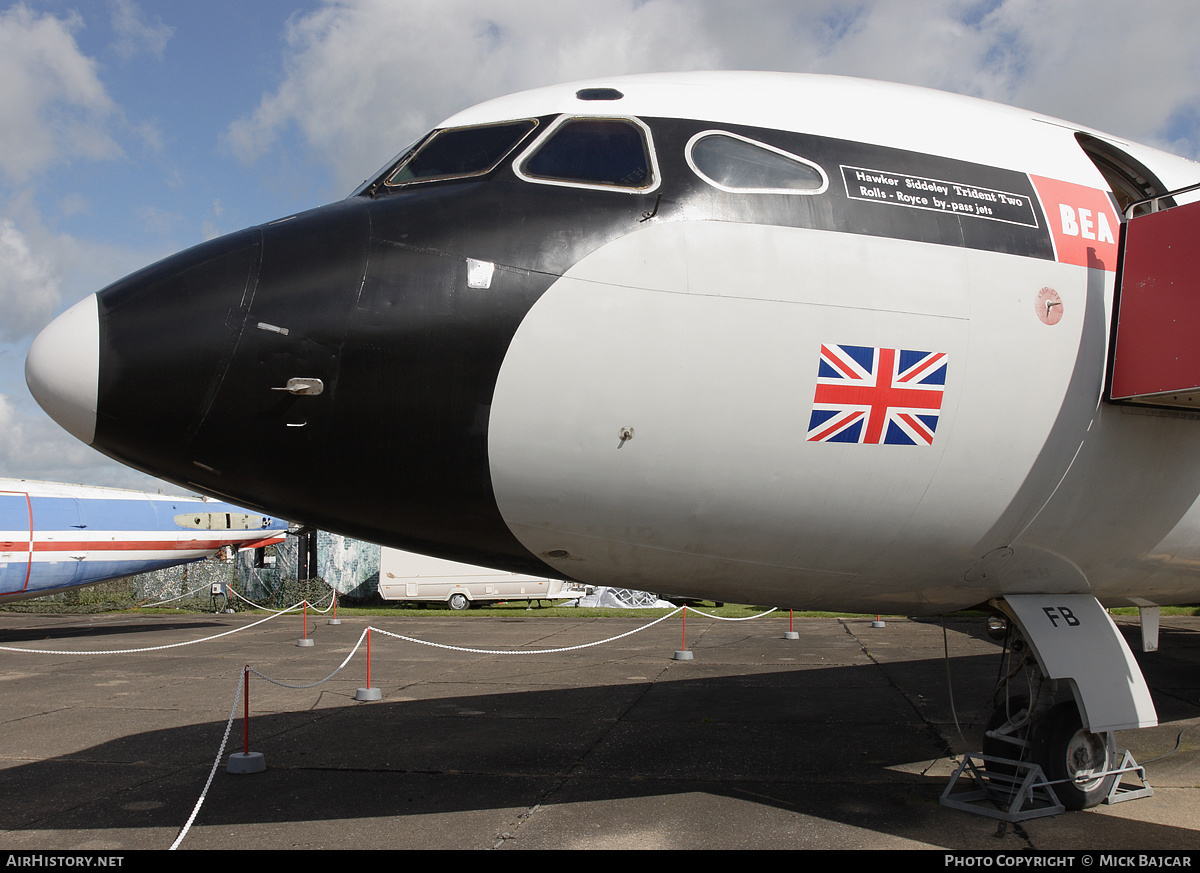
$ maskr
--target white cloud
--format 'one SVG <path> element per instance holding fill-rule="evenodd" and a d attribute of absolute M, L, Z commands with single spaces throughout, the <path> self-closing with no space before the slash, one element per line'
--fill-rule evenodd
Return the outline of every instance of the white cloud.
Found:
<path fill-rule="evenodd" d="M 60 279 L 50 261 L 34 254 L 25 235 L 19 230 L 14 222 L 6 219 L 0 222 L 0 309 L 5 315 L 0 321 L 0 340 L 15 339 L 46 323 L 57 308 L 61 300 Z"/>
<path fill-rule="evenodd" d="M 296 127 L 320 161 L 332 167 L 341 189 L 350 189 L 415 137 L 454 111 L 506 92 L 594 75 L 714 65 L 720 57 L 695 28 L 696 20 L 683 0 L 595 0 L 585 5 L 537 0 L 519 4 L 497 4 L 466 0 L 416 0 L 402 4 L 380 0 L 352 0 L 330 4 L 288 23 L 285 79 L 276 92 L 264 96 L 254 113 L 231 124 L 225 141 L 241 160 L 254 160 L 276 145 L 281 134 Z"/>
<path fill-rule="evenodd" d="M 81 18 L 75 12 L 60 20 L 49 14 L 37 15 L 24 4 L 16 4 L 0 14 L 0 146 L 0 172 L 14 181 L 22 182 L 45 167 L 72 157 L 109 158 L 121 154 L 118 146 L 106 131 L 106 123 L 114 114 L 114 105 L 96 73 L 96 63 L 81 52 L 72 33 L 83 26 Z"/>
<path fill-rule="evenodd" d="M 1200 8 L 1191 0 L 1145 0 L 1133 11 L 1125 0 L 929 0 L 794 3 L 787 0 L 764 0 L 750 7 L 713 0 L 695 3 L 706 33 L 713 34 L 723 50 L 722 68 L 756 67 L 876 78 L 954 91 L 1046 113 L 1151 144 L 1165 144 L 1168 140 L 1189 157 L 1200 153 L 1195 123 L 1180 138 L 1171 121 L 1200 111 Z"/>
<path fill-rule="evenodd" d="M 58 204 L 58 212 L 61 216 L 66 217 L 86 213 L 89 209 L 89 201 L 80 192 L 69 192 L 59 199 Z"/>
<path fill-rule="evenodd" d="M 162 129 L 156 122 L 142 121 L 132 125 L 132 131 L 142 143 L 145 148 L 152 152 L 162 152 L 164 145 L 164 135 Z"/>
<path fill-rule="evenodd" d="M 329 0 L 322 8 L 289 21 L 283 83 L 250 114 L 229 125 L 224 141 L 243 161 L 258 159 L 290 131 L 297 131 L 317 161 L 332 168 L 342 190 L 351 188 L 420 133 L 459 108 L 515 90 L 591 76 L 670 69 L 762 69 L 832 73 L 918 84 L 1016 104 L 1155 144 L 1169 144 L 1191 157 L 1200 153 L 1200 77 L 1197 70 L 1200 10 L 1191 0 L 1146 0 L 1132 16 L 1125 0 L 1071 0 L 1050 4 L 1033 0 L 864 0 L 855 4 L 837 0 L 760 0 L 752 4 L 722 0 L 593 0 L 585 3 L 539 0 L 507 5 L 479 0 Z"/>
<path fill-rule="evenodd" d="M 147 248 L 138 249 L 101 243 L 48 229 L 32 202 L 32 197 L 27 191 L 7 202 L 0 216 L 0 344 L 32 336 L 46 324 L 58 311 L 134 270 L 167 254 L 173 246 L 160 240 L 149 240 Z M 3 379 L 7 372 L 5 357 L 0 353 L 0 393 L 5 390 Z M 172 221 L 172 215 L 142 215 L 144 221 Z"/>
<path fill-rule="evenodd" d="M 36 407 L 31 398 L 15 399 L 0 392 L 0 476 L 4 477 L 105 485 L 151 491 L 162 489 L 168 493 L 182 493 L 180 489 L 119 464 L 70 436 Z"/>
<path fill-rule="evenodd" d="M 156 16 L 154 24 L 146 22 L 141 11 L 133 0 L 110 0 L 110 16 L 111 24 L 117 38 L 113 45 L 114 50 L 122 58 L 128 60 L 144 50 L 161 59 L 167 43 L 173 34 L 175 29 L 164 24 Z"/>
<path fill-rule="evenodd" d="M 1148 0 L 1135 6 L 1113 0 L 1096 3 L 1078 1 L 1047 4 L 1033 0 L 1007 0 L 984 20 L 995 45 L 1012 46 L 1015 63 L 1008 89 L 999 98 L 1153 144 L 1167 144 L 1172 118 L 1200 107 L 1200 7 L 1190 0 Z M 1190 139 L 1174 144 L 1191 158 L 1200 155 L 1200 143 L 1193 129 Z"/>
<path fill-rule="evenodd" d="M 141 205 L 134 210 L 141 222 L 143 228 L 148 232 L 164 237 L 169 235 L 184 222 L 184 218 L 181 214 L 149 205 Z"/>
<path fill-rule="evenodd" d="M 0 455 L 0 470 L 6 475 L 24 478 L 54 478 L 85 465 L 92 460 L 88 455 L 95 454 L 93 450 L 68 435 L 43 416 L 38 417 L 19 410 L 8 396 L 0 394 Z"/>

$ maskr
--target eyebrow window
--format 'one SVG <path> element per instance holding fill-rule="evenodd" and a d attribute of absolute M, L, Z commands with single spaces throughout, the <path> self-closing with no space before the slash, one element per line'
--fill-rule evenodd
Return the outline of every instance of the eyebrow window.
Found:
<path fill-rule="evenodd" d="M 387 186 L 395 186 L 417 182 L 482 175 L 490 171 L 514 149 L 519 143 L 538 123 L 531 119 L 500 124 L 443 130 L 436 132 L 421 145 L 386 181 Z"/>
<path fill-rule="evenodd" d="M 560 125 L 520 166 L 520 173 L 531 180 L 543 180 L 590 186 L 614 187 L 641 190 L 651 187 L 654 182 L 651 158 L 644 130 L 633 122 L 621 119 L 586 119 L 569 120 Z"/>
<path fill-rule="evenodd" d="M 711 185 L 725 191 L 744 193 L 816 194 L 826 190 L 828 183 L 826 175 L 816 164 L 782 150 L 735 135 L 718 132 L 707 132 L 696 135 L 689 143 L 687 153 L 688 163 L 698 175 Z"/>

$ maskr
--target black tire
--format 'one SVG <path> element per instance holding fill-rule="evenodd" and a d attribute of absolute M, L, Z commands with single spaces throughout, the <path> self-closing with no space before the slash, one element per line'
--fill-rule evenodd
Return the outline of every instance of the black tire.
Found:
<path fill-rule="evenodd" d="M 470 601 L 463 593 L 453 593 L 448 600 L 449 609 L 457 611 L 465 610 L 470 607 Z"/>
<path fill-rule="evenodd" d="M 1078 708 L 1072 700 L 1053 706 L 1038 727 L 1034 749 L 1035 759 L 1051 782 L 1065 781 L 1053 785 L 1054 792 L 1065 807 L 1070 810 L 1085 809 L 1101 803 L 1108 794 L 1117 774 L 1101 775 L 1113 768 L 1112 751 L 1105 735 L 1093 733 L 1084 728 Z M 1092 773 L 1101 774 L 1089 779 L 1085 777 Z"/>
<path fill-rule="evenodd" d="M 1016 715 L 1029 706 L 1028 698 L 1023 697 L 1011 697 L 1006 704 L 1002 704 L 995 709 L 987 722 L 981 750 L 985 756 L 1013 760 L 1023 760 L 1028 758 L 1029 752 L 1027 748 L 1000 739 L 987 736 L 987 732 L 994 731 L 1006 723 L 1011 715 Z M 984 767 L 988 772 L 1011 777 L 1016 775 L 1016 767 L 987 760 Z M 1028 739 L 1030 726 L 1026 725 L 1014 734 L 1021 739 Z"/>

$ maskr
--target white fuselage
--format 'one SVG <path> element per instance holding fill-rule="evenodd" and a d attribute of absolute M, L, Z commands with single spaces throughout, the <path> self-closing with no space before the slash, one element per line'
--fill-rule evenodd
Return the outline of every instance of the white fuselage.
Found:
<path fill-rule="evenodd" d="M 1085 246 L 1093 247 L 1094 266 L 971 249 L 846 233 L 713 221 L 650 223 L 583 259 L 543 295 L 522 323 L 503 363 L 492 410 L 489 449 L 498 506 L 517 538 L 534 554 L 570 553 L 552 562 L 583 582 L 658 589 L 675 585 L 695 594 L 793 606 L 942 612 L 1008 593 L 1086 591 L 1111 604 L 1180 602 L 1197 598 L 1200 421 L 1101 404 L 1120 224 L 1102 178 L 1067 129 L 1020 112 L 989 107 L 988 142 L 976 140 L 970 114 L 985 105 L 931 92 L 919 124 L 873 124 L 871 135 L 958 159 L 986 160 L 1066 184 L 1064 200 L 1083 188 Z M 930 446 L 819 442 L 806 439 L 816 390 L 820 348 L 831 343 L 944 351 L 947 366 L 940 420 Z M 1060 250 L 1079 227 L 1079 208 L 1052 201 L 1038 189 Z M 804 131 L 846 135 L 854 120 L 805 102 Z M 1155 153 L 1155 170 L 1174 182 L 1196 181 L 1195 165 Z M 1061 312 L 1052 324 L 1036 316 L 1040 290 L 1055 289 Z M 877 208 L 914 212 L 920 207 L 880 202 Z M 877 122 L 879 105 L 857 110 Z"/>
<path fill-rule="evenodd" d="M 206 243 L 124 279 L 59 318 L 32 345 L 26 372 L 35 396 L 66 428 L 102 451 L 155 475 L 362 539 L 441 558 L 582 582 L 780 606 L 935 614 L 1010 594 L 1088 592 L 1107 604 L 1161 604 L 1200 600 L 1200 424 L 1195 415 L 1112 404 L 1104 399 L 1122 220 L 1115 197 L 1140 198 L 1143 170 L 1164 191 L 1200 181 L 1197 164 L 1034 113 L 925 89 L 825 76 L 719 72 L 655 74 L 557 86 L 496 99 L 454 115 L 345 201 Z"/>

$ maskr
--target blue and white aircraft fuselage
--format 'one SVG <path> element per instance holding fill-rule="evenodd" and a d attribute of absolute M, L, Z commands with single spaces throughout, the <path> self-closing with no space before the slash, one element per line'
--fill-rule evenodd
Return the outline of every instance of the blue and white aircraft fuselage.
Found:
<path fill-rule="evenodd" d="M 246 547 L 281 541 L 287 529 L 286 521 L 210 499 L 151 494 L 129 490 L 0 478 L 0 602 L 28 599 L 104 581 L 208 558 L 227 545 Z"/>

